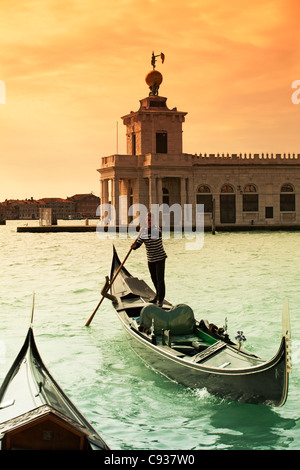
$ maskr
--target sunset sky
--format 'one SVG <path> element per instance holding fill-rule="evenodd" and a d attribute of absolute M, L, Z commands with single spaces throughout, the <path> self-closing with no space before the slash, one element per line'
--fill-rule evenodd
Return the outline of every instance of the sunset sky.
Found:
<path fill-rule="evenodd" d="M 118 128 L 118 152 L 126 153 L 125 128 L 120 117 L 139 108 L 139 100 L 149 95 L 144 77 L 151 68 L 151 53 L 165 53 L 165 64 L 157 63 L 157 69 L 164 75 L 159 95 L 168 97 L 168 107 L 188 112 L 184 126 L 183 148 L 186 153 L 248 153 L 275 152 L 300 153 L 300 104 L 292 104 L 292 83 L 300 78 L 300 0 L 253 0 L 249 2 L 238 0 L 114 0 L 0 0 L 0 79 L 6 86 L 5 104 L 0 104 L 0 201 L 19 198 L 66 197 L 78 193 L 93 192 L 99 196 L 99 175 L 100 157 L 116 153 Z"/>

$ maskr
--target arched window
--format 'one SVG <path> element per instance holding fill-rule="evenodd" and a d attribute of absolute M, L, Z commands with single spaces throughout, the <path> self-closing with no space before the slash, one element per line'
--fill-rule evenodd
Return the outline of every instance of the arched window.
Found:
<path fill-rule="evenodd" d="M 206 185 L 203 184 L 199 186 L 197 193 L 211 193 L 211 192 L 210 188 Z"/>
<path fill-rule="evenodd" d="M 253 184 L 249 184 L 244 187 L 243 196 L 243 211 L 248 212 L 254 212 L 258 211 L 259 206 L 258 201 L 257 187 Z"/>
<path fill-rule="evenodd" d="M 245 186 L 244 191 L 246 193 L 253 193 L 257 192 L 256 186 L 252 184 L 249 184 Z"/>
<path fill-rule="evenodd" d="M 283 184 L 281 188 L 281 193 L 289 193 L 294 192 L 294 189 L 292 185 L 288 183 L 284 184 Z"/>
<path fill-rule="evenodd" d="M 221 193 L 234 193 L 234 190 L 232 186 L 228 184 L 224 184 L 221 188 Z"/>
<path fill-rule="evenodd" d="M 196 197 L 197 205 L 203 204 L 204 206 L 204 212 L 211 213 L 212 213 L 213 209 L 213 200 L 210 188 L 206 185 L 202 184 L 198 187 L 198 189 Z M 196 208 L 199 209 L 200 211 L 200 208 Z"/>
<path fill-rule="evenodd" d="M 286 183 L 281 186 L 280 201 L 280 211 L 285 212 L 293 212 L 296 210 L 295 205 L 295 195 L 293 186 L 289 183 Z"/>

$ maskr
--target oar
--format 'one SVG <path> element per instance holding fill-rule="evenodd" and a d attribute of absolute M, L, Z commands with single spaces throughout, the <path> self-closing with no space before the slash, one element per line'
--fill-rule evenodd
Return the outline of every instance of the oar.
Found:
<path fill-rule="evenodd" d="M 112 279 L 109 285 L 108 284 L 108 288 L 112 285 L 122 268 L 130 254 L 133 248 L 132 249 L 132 245 L 129 251 L 118 269 Z M 89 326 L 98 309 L 103 301 L 105 297 L 105 295 L 103 295 L 100 300 L 94 311 L 86 323 L 85 326 Z M 136 240 L 135 241 L 140 237 L 138 236 Z M 132 244 L 133 245 L 135 242 Z M 139 234 L 140 236 L 140 233 Z"/>

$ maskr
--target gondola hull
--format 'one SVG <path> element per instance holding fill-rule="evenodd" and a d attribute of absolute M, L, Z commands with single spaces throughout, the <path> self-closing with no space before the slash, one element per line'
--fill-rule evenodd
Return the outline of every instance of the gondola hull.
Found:
<path fill-rule="evenodd" d="M 172 344 L 166 345 L 160 335 L 155 335 L 155 340 L 153 345 L 153 334 L 149 336 L 149 331 L 142 331 L 139 324 L 141 312 L 149 305 L 149 300 L 154 293 L 144 282 L 132 277 L 128 271 L 123 268 L 111 286 L 111 293 L 115 298 L 113 305 L 121 323 L 126 332 L 130 345 L 140 358 L 157 371 L 187 387 L 200 389 L 204 388 L 210 393 L 226 399 L 247 403 L 258 404 L 270 406 L 282 406 L 287 399 L 290 365 L 288 357 L 289 336 L 283 335 L 277 352 L 272 359 L 265 361 L 248 351 L 231 342 L 227 337 L 205 330 L 196 324 L 191 335 L 174 335 Z M 193 343 L 204 336 L 210 343 L 205 345 L 200 344 L 202 349 L 193 353 L 192 348 L 184 345 Z M 111 280 L 116 271 L 120 266 L 120 261 L 114 249 L 114 254 L 111 272 Z M 173 306 L 169 302 L 165 302 L 163 307 L 164 311 L 172 311 Z"/>
<path fill-rule="evenodd" d="M 267 363 L 263 363 L 262 366 L 250 369 L 221 370 L 217 368 L 207 367 L 196 364 L 190 363 L 189 358 L 184 359 L 182 355 L 177 356 L 173 351 L 167 351 L 168 348 L 160 347 L 144 339 L 131 327 L 127 323 L 122 314 L 117 314 L 126 332 L 131 347 L 141 359 L 153 368 L 171 379 L 187 387 L 199 389 L 204 388 L 209 392 L 220 397 L 231 400 L 247 403 L 278 406 L 282 406 L 286 399 L 287 379 L 285 369 L 285 341 L 283 338 L 279 351 L 273 359 Z M 229 358 L 227 354 L 225 359 Z"/>
<path fill-rule="evenodd" d="M 79 411 L 53 378 L 43 363 L 35 343 L 32 327 L 30 327 L 23 346 L 4 380 L 0 390 L 0 450 L 105 450 L 109 447 Z"/>

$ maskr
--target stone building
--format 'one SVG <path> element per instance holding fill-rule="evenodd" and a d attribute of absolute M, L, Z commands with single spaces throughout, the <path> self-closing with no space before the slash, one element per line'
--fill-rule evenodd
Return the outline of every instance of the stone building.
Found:
<path fill-rule="evenodd" d="M 75 215 L 75 204 L 74 202 L 67 199 L 57 198 L 43 198 L 37 201 L 41 205 L 41 207 L 47 208 L 51 208 L 52 209 L 52 213 L 56 220 L 59 219 L 64 219 L 73 218 Z"/>
<path fill-rule="evenodd" d="M 153 69 L 146 77 L 146 82 L 150 88 L 149 96 L 141 99 L 139 109 L 121 117 L 126 128 L 127 146 L 127 155 L 115 154 L 101 158 L 100 175 L 100 192 L 101 204 L 110 204 L 116 211 L 115 224 L 126 224 L 130 221 L 126 207 L 139 203 L 151 209 L 151 204 L 180 204 L 183 214 L 185 206 L 191 208 L 191 223 L 194 227 L 198 204 L 204 204 L 204 220 L 206 228 L 214 227 L 221 230 L 264 228 L 300 228 L 300 154 L 188 154 L 183 152 L 182 127 L 187 113 L 167 107 L 167 98 L 158 95 L 159 85 L 162 81 L 162 74 L 155 70 L 155 61 Z"/>
<path fill-rule="evenodd" d="M 97 210 L 100 203 L 100 198 L 91 193 L 89 194 L 76 194 L 71 197 L 67 197 L 67 201 L 72 201 L 75 205 L 75 217 L 86 218 L 95 218 L 96 216 Z"/>

